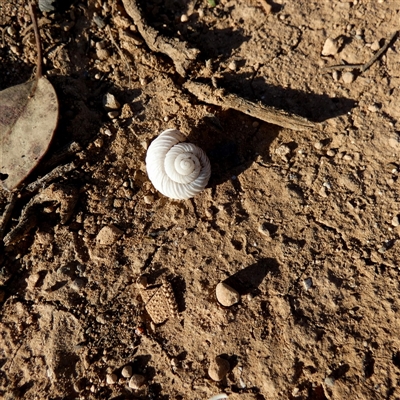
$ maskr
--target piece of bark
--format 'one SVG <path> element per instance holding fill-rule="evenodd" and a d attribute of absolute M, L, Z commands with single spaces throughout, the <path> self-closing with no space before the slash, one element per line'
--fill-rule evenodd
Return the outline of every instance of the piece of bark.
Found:
<path fill-rule="evenodd" d="M 121 0 L 127 13 L 132 19 L 138 30 L 148 46 L 151 50 L 165 54 L 173 60 L 176 70 L 182 77 L 186 77 L 186 72 L 191 69 L 200 51 L 194 48 L 189 48 L 186 42 L 176 41 L 174 39 L 168 38 L 162 35 L 152 27 L 148 26 L 136 1 L 134 0 Z"/>
<path fill-rule="evenodd" d="M 305 130 L 311 128 L 315 128 L 317 124 L 306 119 L 306 118 L 264 105 L 260 103 L 255 103 L 247 100 L 234 94 L 227 93 L 225 90 L 219 89 L 215 89 L 207 85 L 191 81 L 187 81 L 182 86 L 194 95 L 201 101 L 228 109 L 233 109 L 269 123 L 295 130 Z"/>

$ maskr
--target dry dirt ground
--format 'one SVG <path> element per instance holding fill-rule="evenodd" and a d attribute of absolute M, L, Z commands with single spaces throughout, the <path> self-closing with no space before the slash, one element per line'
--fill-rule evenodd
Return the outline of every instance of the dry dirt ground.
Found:
<path fill-rule="evenodd" d="M 400 65 L 400 39 L 396 37 L 382 56 L 367 70 L 323 70 L 330 65 L 367 62 L 400 26 L 400 5 L 398 1 L 267 0 L 267 8 L 255 0 L 219 0 L 214 7 L 207 0 L 147 0 L 140 3 L 144 25 L 158 31 L 158 38 L 199 50 L 188 67 L 179 66 L 142 36 L 120 0 L 86 0 L 59 4 L 56 12 L 38 13 L 43 43 L 45 73 L 56 89 L 60 104 L 59 123 L 50 152 L 26 182 L 33 182 L 59 165 L 75 162 L 73 170 L 59 174 L 30 195 L 23 187 L 4 234 L 9 234 L 21 220 L 22 210 L 32 198 L 39 197 L 21 229 L 1 246 L 0 265 L 0 397 L 6 399 L 205 399 L 223 392 L 231 399 L 400 399 L 399 239 Z M 213 172 L 207 189 L 193 199 L 178 202 L 159 195 L 147 178 L 144 160 L 148 144 L 166 128 L 178 128 L 209 155 Z M 28 80 L 34 72 L 36 50 L 26 1 L 0 0 L 0 90 Z M 317 127 L 301 131 L 279 127 L 227 108 L 206 104 L 183 88 L 187 80 L 196 80 L 254 101 L 295 113 L 315 122 Z M 157 325 L 146 309 L 146 292 L 136 282 L 144 275 L 157 289 L 163 279 L 171 284 L 180 313 Z M 241 293 L 239 303 L 223 308 L 216 299 L 215 288 L 223 280 Z M 209 377 L 208 368 L 217 355 L 229 361 L 229 371 L 218 383 Z M 102 106 L 105 93 L 114 94 L 121 107 L 112 115 Z M 159 313 L 169 313 L 167 297 L 157 296 Z M 129 385 L 131 373 L 145 377 L 140 388 Z M 6 209 L 9 196 L 5 189 L 0 192 L 1 213 Z M 53 160 L 72 141 L 76 149 Z M 323 51 L 328 38 L 335 40 Z"/>

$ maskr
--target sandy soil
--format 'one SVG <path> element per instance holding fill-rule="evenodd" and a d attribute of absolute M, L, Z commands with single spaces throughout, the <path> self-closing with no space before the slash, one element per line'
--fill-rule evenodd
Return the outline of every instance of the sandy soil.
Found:
<path fill-rule="evenodd" d="M 142 1 L 143 24 L 163 37 L 200 51 L 186 67 L 151 48 L 120 1 L 83 0 L 45 14 L 39 11 L 46 75 L 55 87 L 60 103 L 60 120 L 50 152 L 26 182 L 31 183 L 57 166 L 74 161 L 77 168 L 58 176 L 31 195 L 22 190 L 5 233 L 11 232 L 19 222 L 24 208 L 36 195 L 35 223 L 25 225 L 19 234 L 0 248 L 0 397 L 7 399 L 205 399 L 224 392 L 232 399 L 400 399 L 399 266 L 400 39 L 395 38 L 384 55 L 367 70 L 323 70 L 330 65 L 367 62 L 400 26 L 400 4 L 395 1 L 322 1 L 267 1 L 265 10 L 261 2 L 221 0 L 213 8 L 206 0 Z M 209 155 L 213 172 L 208 187 L 192 200 L 174 201 L 158 193 L 147 178 L 144 160 L 149 143 L 166 128 L 178 128 Z M 28 80 L 34 72 L 36 52 L 25 1 L 0 0 L 0 90 Z M 295 113 L 316 123 L 315 129 L 293 130 L 272 125 L 239 112 L 201 102 L 182 86 L 189 80 L 197 80 L 257 102 Z M 223 308 L 216 299 L 217 283 L 226 282 L 240 294 L 240 302 Z M 221 371 L 220 382 L 210 378 L 208 369 L 218 355 L 229 362 L 229 371 Z M 103 95 L 113 93 L 121 106 L 113 115 L 103 108 Z M 169 297 L 159 295 L 169 284 L 176 298 L 179 315 L 171 313 Z M 148 303 L 157 292 L 156 311 L 170 318 L 157 325 Z M 72 141 L 79 146 L 51 166 L 50 161 Z M 1 211 L 7 206 L 8 192 L 0 191 Z M 151 287 L 139 286 L 145 275 Z"/>

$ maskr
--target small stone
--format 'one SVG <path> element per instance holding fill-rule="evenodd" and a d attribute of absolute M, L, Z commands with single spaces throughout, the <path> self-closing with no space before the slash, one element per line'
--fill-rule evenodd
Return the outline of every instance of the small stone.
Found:
<path fill-rule="evenodd" d="M 148 204 L 149 205 L 154 203 L 154 196 L 152 195 L 145 195 L 143 199 L 144 199 L 145 204 Z"/>
<path fill-rule="evenodd" d="M 116 374 L 107 374 L 106 379 L 106 383 L 109 385 L 113 385 L 117 382 L 118 378 Z"/>
<path fill-rule="evenodd" d="M 18 55 L 20 54 L 20 50 L 18 46 L 14 45 L 10 45 L 10 49 L 14 54 Z"/>
<path fill-rule="evenodd" d="M 84 378 L 80 378 L 74 383 L 73 387 L 75 391 L 76 392 L 78 393 L 83 391 L 86 387 L 86 379 Z"/>
<path fill-rule="evenodd" d="M 287 155 L 290 154 L 290 148 L 286 145 L 281 145 L 275 150 L 275 154 L 276 154 L 286 161 L 287 161 Z"/>
<path fill-rule="evenodd" d="M 13 26 L 9 26 L 7 29 L 7 33 L 11 36 L 15 36 L 17 32 L 16 28 Z"/>
<path fill-rule="evenodd" d="M 105 129 L 104 132 L 105 135 L 110 137 L 111 135 L 112 137 L 112 133 L 110 129 Z"/>
<path fill-rule="evenodd" d="M 70 286 L 72 290 L 78 291 L 84 287 L 85 285 L 85 281 L 79 277 L 72 282 Z"/>
<path fill-rule="evenodd" d="M 96 242 L 101 245 L 110 245 L 114 243 L 122 236 L 123 232 L 119 229 L 113 225 L 109 225 L 102 228 L 98 234 L 96 238 Z"/>
<path fill-rule="evenodd" d="M 317 150 L 321 150 L 323 147 L 323 143 L 319 141 L 315 143 L 314 142 L 314 146 Z"/>
<path fill-rule="evenodd" d="M 353 82 L 355 78 L 354 74 L 353 73 L 348 71 L 349 72 L 344 72 L 342 75 L 342 79 L 344 83 L 349 84 Z"/>
<path fill-rule="evenodd" d="M 129 384 L 128 384 L 130 388 L 136 390 L 140 388 L 145 382 L 145 378 L 143 375 L 135 374 L 133 375 L 132 375 L 129 381 Z"/>
<path fill-rule="evenodd" d="M 326 154 L 328 155 L 326 156 L 333 157 L 334 157 L 336 153 L 333 149 L 329 149 Z"/>
<path fill-rule="evenodd" d="M 100 314 L 96 316 L 96 321 L 101 324 L 106 324 L 107 320 L 108 319 L 106 319 L 104 314 Z"/>
<path fill-rule="evenodd" d="M 379 111 L 379 107 L 375 104 L 372 104 L 368 106 L 368 110 L 371 112 L 375 112 L 374 113 Z"/>
<path fill-rule="evenodd" d="M 330 387 L 333 387 L 335 383 L 335 379 L 334 378 L 329 376 L 330 377 L 326 377 L 324 381 L 325 384 Z"/>
<path fill-rule="evenodd" d="M 253 129 L 254 128 L 258 128 L 260 124 L 258 121 L 254 121 L 252 124 Z"/>
<path fill-rule="evenodd" d="M 339 41 L 337 39 L 329 38 L 325 41 L 322 51 L 322 55 L 325 56 L 336 55 L 338 52 L 340 45 Z"/>
<path fill-rule="evenodd" d="M 380 49 L 379 41 L 377 40 L 372 43 L 370 48 L 372 49 L 370 50 L 376 51 Z"/>
<path fill-rule="evenodd" d="M 103 97 L 103 106 L 107 111 L 112 110 L 117 110 L 121 108 L 120 104 L 117 100 L 114 95 L 110 93 L 106 93 Z"/>
<path fill-rule="evenodd" d="M 339 71 L 335 70 L 332 73 L 332 77 L 334 81 L 338 81 L 340 77 L 340 75 Z"/>
<path fill-rule="evenodd" d="M 228 64 L 228 68 L 233 71 L 236 71 L 237 69 L 237 65 L 236 61 L 232 61 Z"/>
<path fill-rule="evenodd" d="M 110 54 L 108 50 L 106 49 L 97 49 L 96 52 L 97 58 L 100 60 L 107 60 L 110 56 Z"/>
<path fill-rule="evenodd" d="M 353 158 L 350 154 L 346 154 L 343 156 L 343 160 L 348 161 L 352 161 L 353 159 Z"/>
<path fill-rule="evenodd" d="M 221 282 L 217 285 L 216 290 L 216 295 L 218 302 L 224 306 L 229 307 L 239 302 L 240 298 L 240 294 L 234 289 L 228 285 L 223 282 Z"/>
<path fill-rule="evenodd" d="M 400 220 L 399 215 L 395 215 L 392 220 L 391 222 L 392 226 L 395 226 L 396 227 L 400 225 Z"/>
<path fill-rule="evenodd" d="M 312 278 L 305 278 L 307 279 L 303 280 L 303 284 L 305 289 L 308 290 L 313 286 Z"/>
<path fill-rule="evenodd" d="M 128 365 L 126 366 L 122 369 L 121 374 L 124 378 L 130 378 L 132 375 L 132 366 Z"/>
<path fill-rule="evenodd" d="M 180 19 L 182 23 L 184 23 L 188 21 L 189 19 L 188 15 L 184 14 L 182 14 Z"/>
<path fill-rule="evenodd" d="M 209 375 L 211 379 L 218 382 L 219 381 L 223 380 L 230 369 L 230 365 L 228 361 L 218 356 L 217 356 L 214 361 L 212 361 L 209 367 L 208 372 Z"/>

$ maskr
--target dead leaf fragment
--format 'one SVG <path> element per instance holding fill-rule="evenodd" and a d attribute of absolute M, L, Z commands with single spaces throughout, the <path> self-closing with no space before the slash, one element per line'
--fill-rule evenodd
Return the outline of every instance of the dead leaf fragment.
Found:
<path fill-rule="evenodd" d="M 32 81 L 8 88 L 0 92 L 0 170 L 3 187 L 9 190 L 16 188 L 29 174 L 47 151 L 57 124 L 58 116 L 58 100 L 53 86 L 44 76 L 38 79 L 36 88 L 33 88 L 37 81 Z"/>

